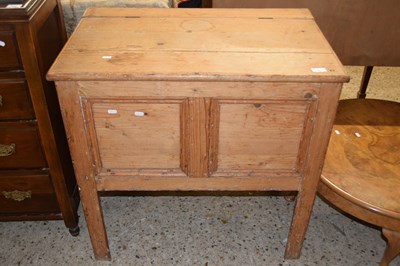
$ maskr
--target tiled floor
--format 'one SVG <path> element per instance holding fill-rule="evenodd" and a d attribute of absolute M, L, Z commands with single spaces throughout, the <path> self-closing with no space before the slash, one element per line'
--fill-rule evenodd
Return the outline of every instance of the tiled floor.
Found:
<path fill-rule="evenodd" d="M 232 197 L 226 196 L 172 196 L 102 197 L 102 202 L 112 257 L 112 262 L 98 262 L 94 260 L 86 225 L 80 209 L 81 234 L 77 237 L 71 237 L 61 221 L 19 222 L 0 222 L 0 265 L 200 265 L 204 266 L 225 265 L 233 266 L 260 265 L 377 265 L 385 248 L 385 242 L 381 237 L 380 231 L 357 222 L 339 213 L 320 200 L 316 201 L 301 257 L 297 260 L 284 260 L 283 256 L 294 204 L 286 201 L 281 197 L 267 196 L 248 196 Z M 367 97 L 400 100 L 400 68 L 375 68 Z M 343 98 L 354 98 L 363 68 L 355 67 L 346 67 L 353 80 L 343 91 Z M 390 265 L 400 265 L 399 257 Z"/>

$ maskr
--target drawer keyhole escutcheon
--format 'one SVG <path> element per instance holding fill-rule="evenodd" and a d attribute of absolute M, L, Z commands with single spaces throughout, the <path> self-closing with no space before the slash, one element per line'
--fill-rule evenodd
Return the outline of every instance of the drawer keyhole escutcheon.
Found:
<path fill-rule="evenodd" d="M 26 199 L 30 199 L 32 195 L 32 193 L 30 190 L 26 191 L 21 191 L 16 190 L 12 191 L 2 191 L 2 193 L 6 199 L 11 199 L 19 202 L 24 200 Z"/>
<path fill-rule="evenodd" d="M 11 155 L 15 153 L 16 151 L 16 145 L 13 143 L 8 145 L 6 144 L 0 144 L 0 157 L 6 157 Z"/>

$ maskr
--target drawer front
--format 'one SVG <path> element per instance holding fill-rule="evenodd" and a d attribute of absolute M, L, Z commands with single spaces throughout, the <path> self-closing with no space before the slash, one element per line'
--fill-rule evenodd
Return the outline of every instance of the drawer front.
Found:
<path fill-rule="evenodd" d="M 25 119 L 34 119 L 34 114 L 28 91 L 27 85 L 25 81 L 15 81 L 11 82 L 0 82 L 0 120 Z"/>
<path fill-rule="evenodd" d="M 0 59 L 1 57 L 0 64 L 0 70 L 22 69 L 18 54 L 18 47 L 14 32 L 10 31 L 1 31 L 1 28 L 0 30 Z"/>
<path fill-rule="evenodd" d="M 35 122 L 2 122 L 0 125 L 0 169 L 30 168 L 46 167 L 46 162 L 41 149 L 37 126 Z"/>
<path fill-rule="evenodd" d="M 1 215 L 21 214 L 32 213 L 58 213 L 59 209 L 58 204 L 52 184 L 49 175 L 46 171 L 37 170 L 33 171 L 0 171 L 0 211 Z"/>

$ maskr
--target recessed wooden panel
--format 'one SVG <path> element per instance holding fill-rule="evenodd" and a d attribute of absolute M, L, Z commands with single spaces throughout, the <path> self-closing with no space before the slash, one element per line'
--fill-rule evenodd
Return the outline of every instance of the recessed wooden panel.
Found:
<path fill-rule="evenodd" d="M 92 112 L 94 121 L 95 133 L 98 144 L 98 150 L 101 167 L 109 169 L 114 168 L 141 168 L 145 169 L 152 168 L 180 168 L 180 103 L 157 102 L 153 101 L 147 102 L 135 102 L 133 101 L 129 103 L 125 102 L 114 102 L 94 103 L 92 106 Z"/>
<path fill-rule="evenodd" d="M 220 115 L 218 151 L 218 169 L 216 175 L 220 171 L 226 170 L 261 171 L 275 170 L 285 172 L 296 172 L 300 145 L 303 134 L 305 121 L 309 103 L 305 101 L 280 102 L 266 101 L 247 101 L 239 102 L 221 102 L 220 107 Z"/>

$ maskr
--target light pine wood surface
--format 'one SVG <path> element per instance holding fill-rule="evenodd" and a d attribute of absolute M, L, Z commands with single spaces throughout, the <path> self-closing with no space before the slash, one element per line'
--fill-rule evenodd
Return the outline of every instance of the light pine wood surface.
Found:
<path fill-rule="evenodd" d="M 298 258 L 306 232 L 342 83 L 349 79 L 307 10 L 218 10 L 90 9 L 48 73 L 48 78 L 56 81 L 63 117 L 69 137 L 84 209 L 96 259 L 109 259 L 110 255 L 97 191 L 183 190 L 188 191 L 298 191 L 298 196 L 285 254 L 285 258 Z"/>
<path fill-rule="evenodd" d="M 180 80 L 187 79 L 220 80 L 313 81 L 341 82 L 349 80 L 339 61 L 313 20 L 309 12 L 305 9 L 295 10 L 248 10 L 249 15 L 243 15 L 237 10 L 189 10 L 165 9 L 161 10 L 149 9 L 113 9 L 112 15 L 107 14 L 101 9 L 90 9 L 80 23 L 76 31 L 63 51 L 63 62 L 57 60 L 48 75 L 50 79 L 99 80 L 116 79 L 120 80 L 145 79 Z M 325 68 L 327 72 L 313 72 L 312 68 Z M 88 72 L 87 64 L 91 66 Z M 205 53 L 213 56 L 204 56 Z"/>

